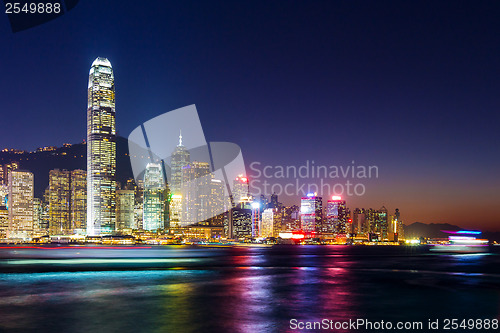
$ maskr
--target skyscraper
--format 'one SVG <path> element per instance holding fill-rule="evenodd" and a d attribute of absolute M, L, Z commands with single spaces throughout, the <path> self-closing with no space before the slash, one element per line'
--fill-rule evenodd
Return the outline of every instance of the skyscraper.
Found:
<path fill-rule="evenodd" d="M 182 143 L 182 133 L 179 136 L 179 143 L 171 155 L 171 179 L 168 180 L 170 191 L 173 195 L 178 195 L 181 193 L 182 175 L 182 168 L 190 163 L 190 153 Z"/>
<path fill-rule="evenodd" d="M 248 178 L 243 176 L 244 175 L 239 175 L 233 182 L 232 194 L 233 198 L 234 206 L 237 206 L 242 200 L 244 198 L 248 197 L 249 193 L 249 189 Z"/>
<path fill-rule="evenodd" d="M 182 195 L 182 212 L 181 225 L 182 227 L 203 221 L 211 217 L 208 213 L 206 204 L 210 190 L 206 185 L 210 184 L 214 176 L 210 172 L 210 163 L 193 161 L 182 168 L 182 187 L 181 191 Z"/>
<path fill-rule="evenodd" d="M 387 240 L 388 238 L 388 213 L 387 208 L 384 207 L 386 206 L 382 206 L 378 211 L 375 211 L 374 218 L 374 227 L 372 231 L 376 233 L 379 237 L 379 240 Z"/>
<path fill-rule="evenodd" d="M 70 194 L 71 198 L 70 203 L 71 208 L 70 211 L 70 227 L 73 231 L 77 230 L 82 233 L 86 230 L 86 217 L 87 209 L 86 211 L 87 191 L 87 173 L 83 170 L 78 169 L 71 171 L 70 188 Z"/>
<path fill-rule="evenodd" d="M 89 75 L 88 92 L 87 127 L 87 235 L 97 235 L 113 231 L 116 219 L 116 182 L 115 178 L 116 166 L 116 139 L 115 116 L 115 91 L 113 71 L 109 59 L 98 57 L 92 64 Z"/>
<path fill-rule="evenodd" d="M 155 230 L 164 228 L 165 216 L 165 184 L 161 164 L 153 163 L 148 163 L 144 175 L 144 188 L 143 211 L 143 228 L 146 230 Z"/>
<path fill-rule="evenodd" d="M 129 228 L 134 228 L 134 207 L 135 197 L 134 190 L 117 190 L 117 200 L 116 229 L 121 230 Z"/>
<path fill-rule="evenodd" d="M 9 191 L 8 200 L 9 225 L 8 236 L 10 238 L 26 238 L 31 236 L 33 231 L 33 221 L 34 211 L 33 207 L 34 191 L 34 174 L 28 171 L 16 170 L 9 171 L 8 182 L 8 187 Z"/>
<path fill-rule="evenodd" d="M 171 155 L 171 176 L 168 182 L 171 197 L 170 198 L 169 206 L 170 227 L 175 228 L 181 227 L 182 209 L 182 200 L 183 198 L 181 193 L 182 185 L 182 168 L 186 166 L 190 163 L 190 153 L 182 143 L 182 135 L 180 132 L 179 139 L 179 143 Z"/>
<path fill-rule="evenodd" d="M 322 219 L 322 197 L 317 197 L 315 193 L 308 193 L 306 197 L 301 197 L 301 227 L 304 232 L 308 233 L 317 232 L 320 230 Z"/>
<path fill-rule="evenodd" d="M 70 187 L 70 171 L 55 169 L 49 171 L 49 217 L 50 215 L 49 227 L 50 233 L 54 235 L 68 233 L 70 229 L 70 202 L 71 198 Z"/>
<path fill-rule="evenodd" d="M 333 196 L 331 200 L 328 200 L 326 210 L 326 219 L 325 223 L 323 227 L 323 232 L 330 233 L 342 234 L 346 234 L 350 231 L 347 226 L 348 222 L 346 202 L 338 196 Z"/>
<path fill-rule="evenodd" d="M 271 237 L 275 237 L 274 232 L 274 217 L 275 209 L 271 208 L 267 208 L 269 209 L 265 209 L 262 213 L 262 220 L 261 237 L 266 238 Z"/>

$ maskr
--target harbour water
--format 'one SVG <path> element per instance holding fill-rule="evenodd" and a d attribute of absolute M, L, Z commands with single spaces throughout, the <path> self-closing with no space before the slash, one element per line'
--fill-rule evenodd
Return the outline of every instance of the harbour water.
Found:
<path fill-rule="evenodd" d="M 13 332 L 278 332 L 297 331 L 290 322 L 316 322 L 325 319 L 335 321 L 364 320 L 392 322 L 423 322 L 422 332 L 448 331 L 427 329 L 428 321 L 439 319 L 442 329 L 444 319 L 500 319 L 500 259 L 498 247 L 482 254 L 457 254 L 433 253 L 423 246 L 285 246 L 263 247 L 200 247 L 178 246 L 152 247 L 67 247 L 50 248 L 3 246 L 0 250 L 0 331 Z M 351 327 L 338 330 L 347 332 L 380 331 Z"/>

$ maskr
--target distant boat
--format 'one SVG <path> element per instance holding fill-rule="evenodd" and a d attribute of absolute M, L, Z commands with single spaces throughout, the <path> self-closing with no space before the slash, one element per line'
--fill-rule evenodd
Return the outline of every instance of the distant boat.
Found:
<path fill-rule="evenodd" d="M 443 232 L 450 234 L 447 244 L 441 244 L 433 245 L 430 250 L 435 252 L 452 253 L 480 253 L 489 252 L 488 239 L 479 239 L 475 237 L 481 235 L 481 231 L 470 231 L 466 230 L 452 231 L 440 230 Z"/>

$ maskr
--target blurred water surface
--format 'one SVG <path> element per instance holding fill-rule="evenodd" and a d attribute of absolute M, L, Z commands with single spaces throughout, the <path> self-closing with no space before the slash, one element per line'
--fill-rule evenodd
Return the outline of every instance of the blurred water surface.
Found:
<path fill-rule="evenodd" d="M 48 248 L 3 246 L 0 250 L 0 331 L 26 332 L 290 332 L 290 318 L 305 321 L 364 319 L 392 321 L 412 320 L 425 322 L 437 318 L 500 318 L 500 258 L 497 247 L 487 254 L 434 254 L 424 247 L 360 246 L 285 246 L 263 247 L 190 247 L 184 246 L 112 248 L 84 247 L 70 247 Z"/>

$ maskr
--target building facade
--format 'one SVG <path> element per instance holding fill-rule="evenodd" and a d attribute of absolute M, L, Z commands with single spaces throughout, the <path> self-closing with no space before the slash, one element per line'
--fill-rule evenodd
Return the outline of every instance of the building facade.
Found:
<path fill-rule="evenodd" d="M 309 193 L 306 197 L 301 197 L 301 214 L 300 212 L 301 220 L 301 229 L 306 233 L 310 233 L 319 232 L 321 227 L 322 219 L 322 198 L 317 196 L 313 193 Z"/>
<path fill-rule="evenodd" d="M 152 231 L 165 228 L 165 206 L 166 202 L 165 193 L 166 189 L 161 164 L 153 163 L 148 163 L 144 175 L 144 186 L 143 209 L 143 229 Z"/>
<path fill-rule="evenodd" d="M 11 238 L 28 238 L 32 236 L 33 230 L 33 226 L 34 210 L 33 206 L 34 194 L 34 175 L 30 172 L 17 169 L 9 172 L 8 179 L 8 212 L 9 216 L 8 237 Z"/>

